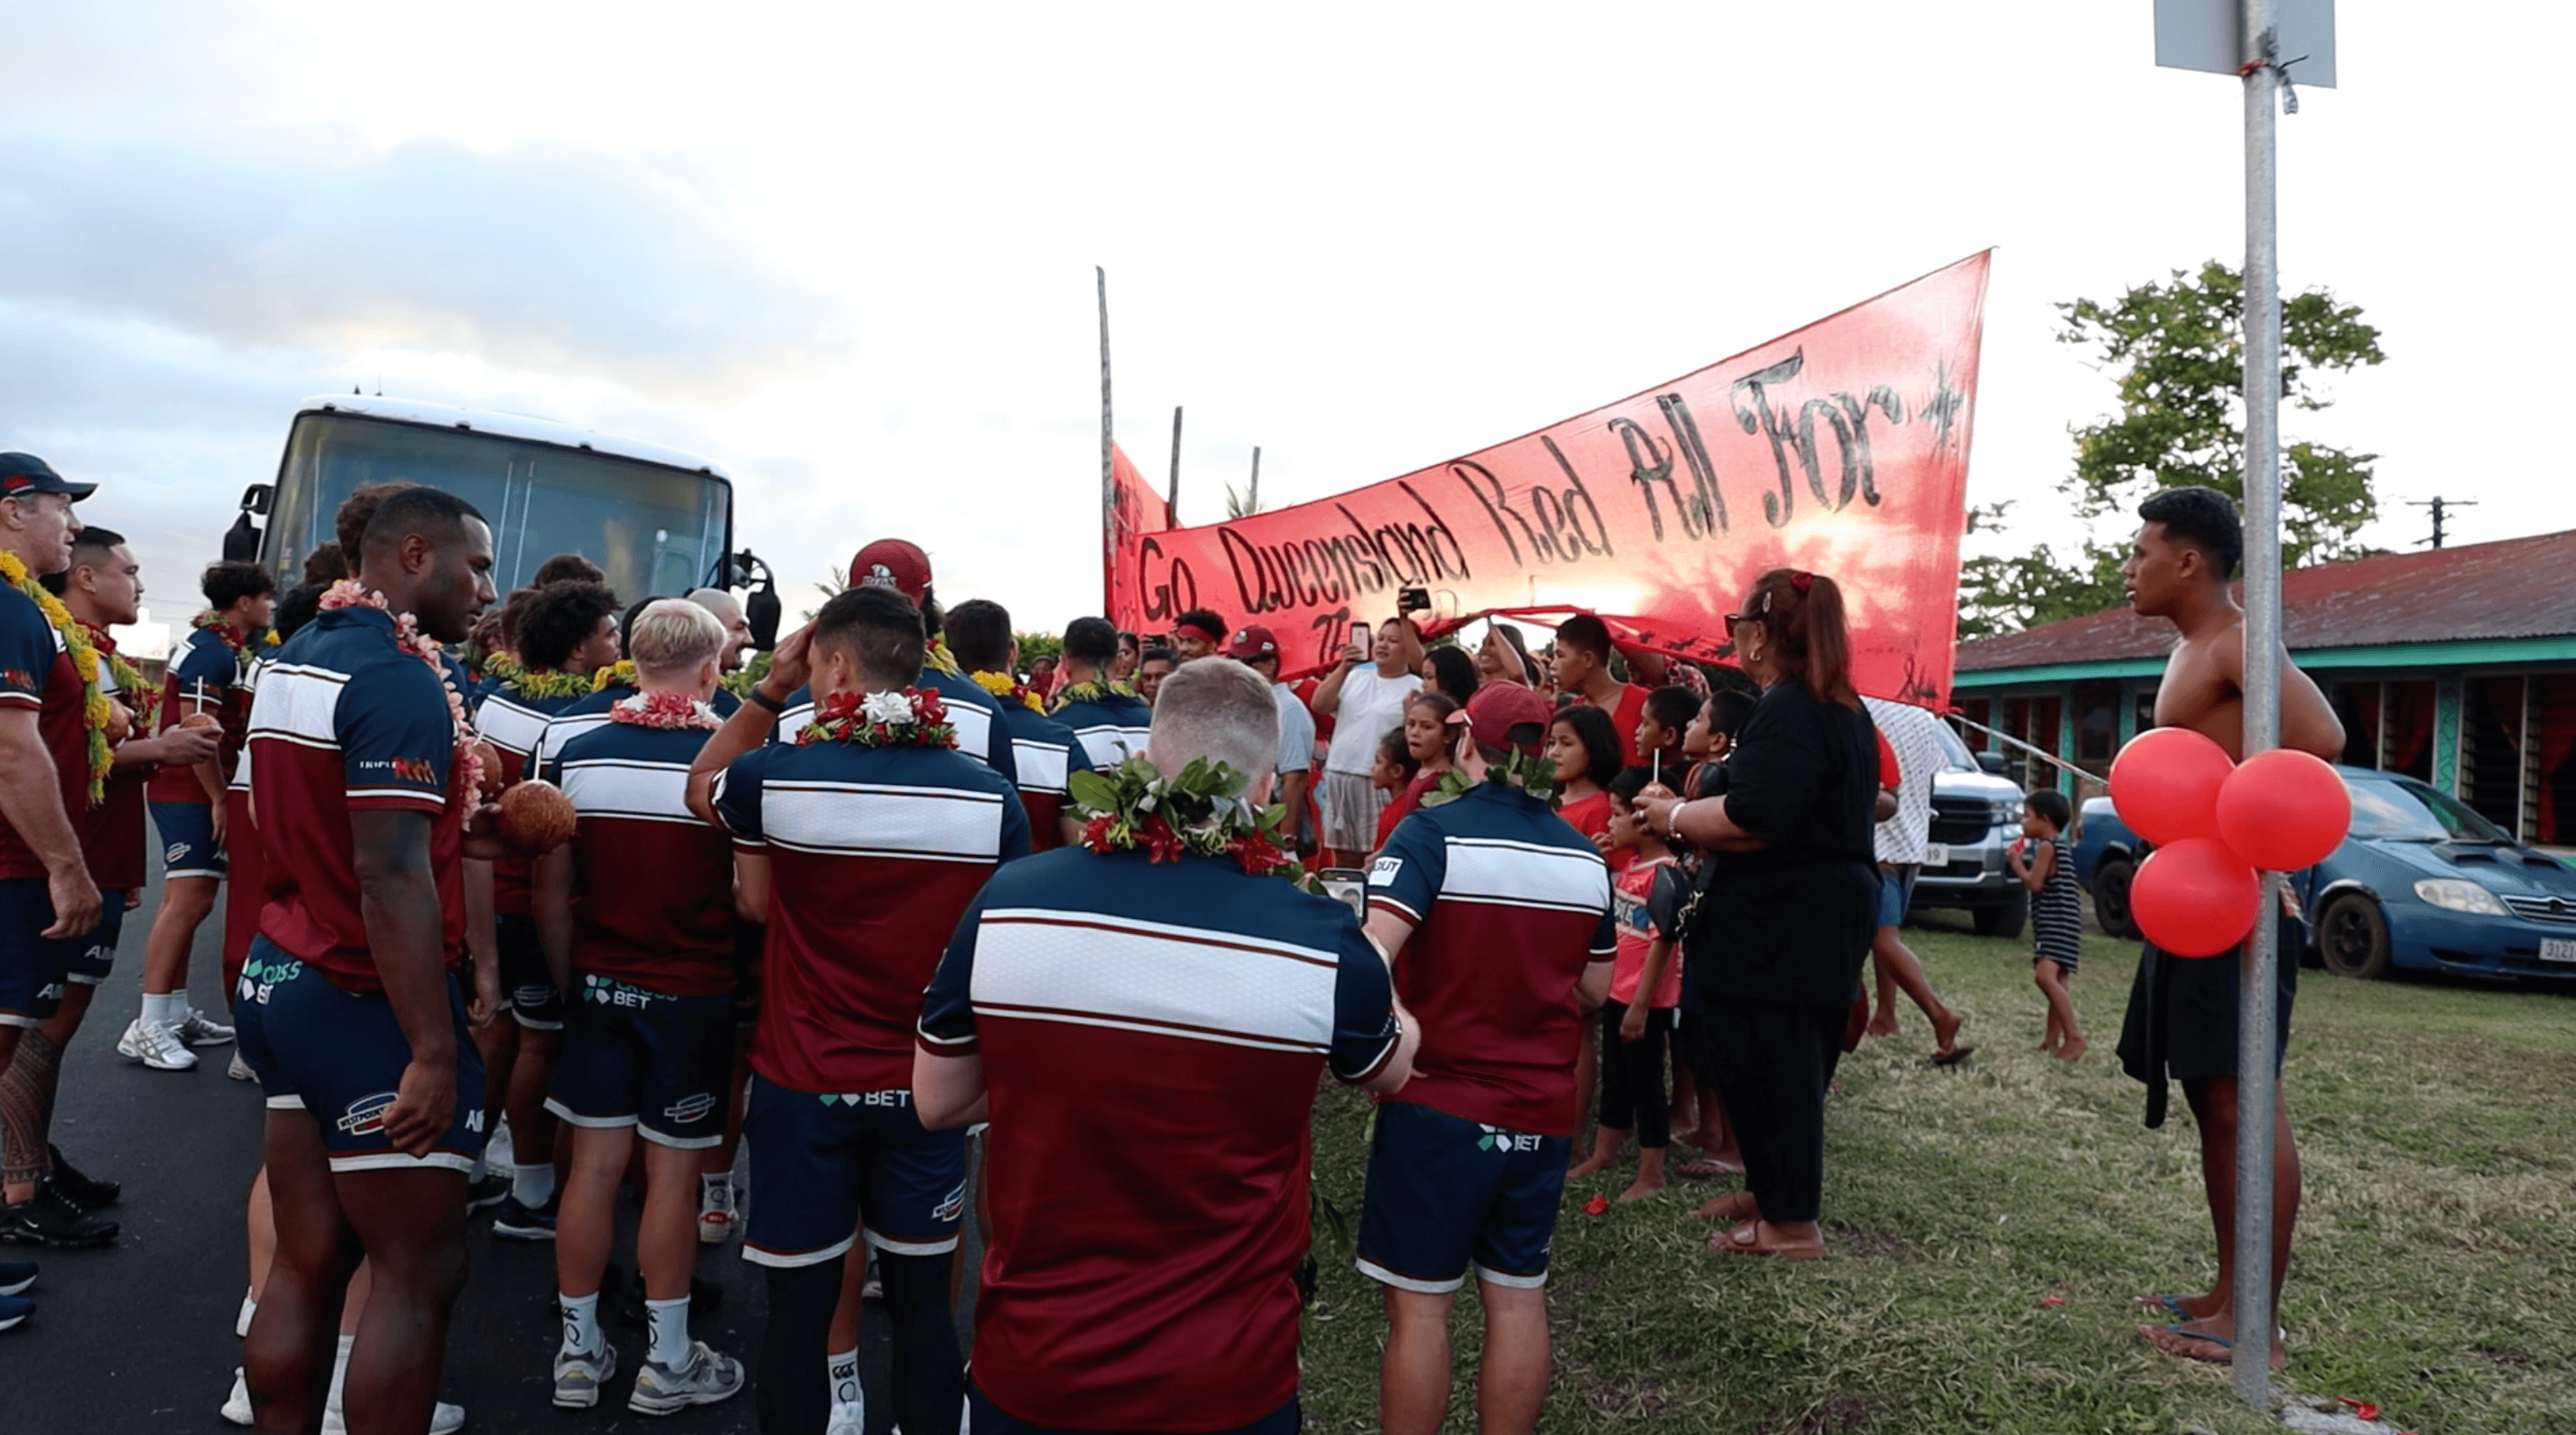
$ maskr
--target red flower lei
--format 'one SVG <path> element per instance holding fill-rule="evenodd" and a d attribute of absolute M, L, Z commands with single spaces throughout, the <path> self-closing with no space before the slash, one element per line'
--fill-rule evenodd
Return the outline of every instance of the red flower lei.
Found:
<path fill-rule="evenodd" d="M 867 694 L 851 692 L 835 693 L 817 703 L 814 719 L 797 734 L 799 746 L 827 740 L 874 747 L 907 746 L 955 749 L 958 742 L 941 697 L 935 690 L 908 688 L 890 692 Z"/>
<path fill-rule="evenodd" d="M 437 678 L 449 705 L 456 741 L 454 790 L 469 794 L 479 792 L 482 764 L 475 734 L 460 694 L 449 680 L 440 643 L 420 631 L 412 613 L 393 614 L 395 646 L 424 660 Z M 366 605 L 390 613 L 389 602 L 381 591 L 362 590 L 355 579 L 343 579 L 330 586 L 318 604 L 322 611 Z"/>
<path fill-rule="evenodd" d="M 610 706 L 609 715 L 612 722 L 666 730 L 693 729 L 711 731 L 721 727 L 721 721 L 708 705 L 683 692 L 657 691 L 623 699 Z"/>

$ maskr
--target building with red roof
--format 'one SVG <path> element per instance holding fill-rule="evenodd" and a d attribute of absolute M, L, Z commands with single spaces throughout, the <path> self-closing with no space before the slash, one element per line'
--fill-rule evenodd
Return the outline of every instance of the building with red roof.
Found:
<path fill-rule="evenodd" d="M 2576 846 L 2576 530 L 2482 544 L 2357 559 L 2291 571 L 2283 577 L 2283 637 L 2300 666 L 2316 678 L 2340 713 L 2349 739 L 2344 762 L 2410 773 L 2459 798 L 2526 842 Z M 2122 742 L 2152 723 L 2153 700 L 2174 633 L 2122 607 L 1959 646 L 1954 702 L 1965 717 L 2102 775 Z M 2037 763 L 2013 752 L 2008 760 L 2025 773 Z M 1996 745 L 1972 729 L 1971 740 Z"/>

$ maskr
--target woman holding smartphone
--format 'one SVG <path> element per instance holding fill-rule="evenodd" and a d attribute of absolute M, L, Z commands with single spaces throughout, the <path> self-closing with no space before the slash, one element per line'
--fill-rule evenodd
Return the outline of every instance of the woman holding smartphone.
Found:
<path fill-rule="evenodd" d="M 1340 666 L 1325 678 L 1314 694 L 1310 705 L 1317 718 L 1335 723 L 1326 760 L 1321 806 L 1324 866 L 1358 867 L 1373 847 L 1376 821 L 1385 798 L 1369 780 L 1380 740 L 1402 723 L 1406 700 L 1421 687 L 1422 642 L 1411 621 L 1400 615 L 1373 629 L 1365 622 L 1355 623 Z"/>

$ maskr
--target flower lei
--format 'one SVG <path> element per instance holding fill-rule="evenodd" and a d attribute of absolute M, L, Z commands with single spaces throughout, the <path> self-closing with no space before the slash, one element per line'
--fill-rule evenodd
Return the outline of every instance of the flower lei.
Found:
<path fill-rule="evenodd" d="M 119 698 L 139 702 L 145 700 L 140 695 L 147 684 L 140 670 L 116 651 L 112 637 L 82 620 L 81 627 L 90 638 L 105 671 L 116 684 Z"/>
<path fill-rule="evenodd" d="M 997 698 L 1019 703 L 1032 711 L 1043 713 L 1046 705 L 1036 692 L 1010 674 L 994 672 L 978 672 L 971 675 L 972 681 Z"/>
<path fill-rule="evenodd" d="M 613 722 L 665 730 L 716 730 L 722 722 L 709 706 L 686 693 L 668 690 L 637 695 L 613 703 L 608 714 Z"/>
<path fill-rule="evenodd" d="M 1113 696 L 1137 699 L 1136 691 L 1128 684 L 1112 680 L 1095 679 L 1087 682 L 1071 684 L 1058 690 L 1048 711 L 1055 712 L 1074 702 L 1097 702 Z"/>
<path fill-rule="evenodd" d="M 806 745 L 821 741 L 836 741 L 871 747 L 901 746 L 955 748 L 958 742 L 940 694 L 929 689 L 909 688 L 896 691 L 869 693 L 842 692 L 833 694 L 816 705 L 815 719 L 798 732 L 796 743 Z"/>
<path fill-rule="evenodd" d="M 103 799 L 105 781 L 114 759 L 105 735 L 111 716 L 109 702 L 99 687 L 99 655 L 85 629 L 54 595 L 42 588 L 15 554 L 0 550 L 0 578 L 36 604 L 48 623 L 60 634 L 76 674 L 83 685 L 83 706 L 89 771 L 88 800 L 94 806 Z"/>
<path fill-rule="evenodd" d="M 1502 762 L 1488 762 L 1484 782 L 1516 789 L 1545 803 L 1553 810 L 1558 802 L 1554 764 L 1543 756 L 1510 749 Z M 1454 767 L 1419 801 L 1426 808 L 1443 805 L 1463 797 L 1478 784 Z"/>
<path fill-rule="evenodd" d="M 963 676 L 962 668 L 947 647 L 942 637 L 931 637 L 926 644 L 924 662 L 925 668 L 950 677 Z"/>
<path fill-rule="evenodd" d="M 477 740 L 460 693 L 448 679 L 439 642 L 418 630 L 415 618 L 410 613 L 392 614 L 395 646 L 418 657 L 430 667 L 448 704 L 456 740 L 454 791 L 471 794 L 480 790 L 482 763 Z M 322 612 L 365 605 L 390 613 L 390 604 L 381 590 L 364 590 L 355 579 L 343 579 L 333 583 L 318 602 Z"/>
<path fill-rule="evenodd" d="M 1231 858 L 1247 874 L 1295 880 L 1306 891 L 1320 890 L 1274 834 L 1286 811 L 1278 804 L 1259 811 L 1243 797 L 1250 779 L 1224 764 L 1195 759 L 1179 774 L 1166 777 L 1144 757 L 1133 757 L 1116 767 L 1069 774 L 1070 798 L 1088 818 L 1081 841 L 1092 852 L 1145 849 L 1151 863 L 1176 862 L 1185 855 Z"/>
<path fill-rule="evenodd" d="M 524 671 L 513 657 L 504 652 L 494 651 L 484 655 L 477 671 L 477 678 L 497 684 L 507 683 L 521 675 Z"/>
<path fill-rule="evenodd" d="M 603 691 L 613 686 L 632 690 L 639 687 L 639 679 L 636 664 L 630 659 L 622 659 L 613 664 L 595 671 L 592 676 L 590 691 L 595 692 Z"/>
<path fill-rule="evenodd" d="M 239 668 L 246 672 L 256 658 L 248 635 L 236 627 L 220 613 L 210 610 L 197 614 L 191 621 L 191 626 L 197 630 L 213 632 L 232 653 Z M 275 639 L 272 631 L 268 636 L 268 642 L 273 643 Z"/>
<path fill-rule="evenodd" d="M 504 687 L 518 696 L 541 700 L 559 700 L 585 696 L 596 690 L 591 675 L 575 674 L 552 669 L 538 670 L 515 665 L 515 671 L 505 680 Z"/>

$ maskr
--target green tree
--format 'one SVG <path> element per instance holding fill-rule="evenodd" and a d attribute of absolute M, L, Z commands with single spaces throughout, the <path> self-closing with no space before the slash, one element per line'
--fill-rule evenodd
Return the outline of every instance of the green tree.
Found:
<path fill-rule="evenodd" d="M 2063 322 L 2057 340 L 2091 350 L 2114 376 L 2120 404 L 2115 414 L 2075 428 L 2076 466 L 2058 487 L 2093 532 L 2076 553 L 2064 556 L 2042 545 L 2018 556 L 1971 560 L 1962 571 L 1962 636 L 1982 636 L 2097 610 L 2120 599 L 2117 570 L 2135 505 L 2156 488 L 2202 484 L 2242 500 L 2244 424 L 2241 274 L 2213 259 L 2195 275 L 2174 270 L 2169 282 L 2134 287 L 2109 305 L 2085 298 L 2056 305 Z M 2372 467 L 2378 457 L 2286 437 L 2282 447 L 2284 565 L 2329 561 L 2353 554 L 2357 531 L 2376 515 Z M 2378 330 L 2324 289 L 2288 296 L 2283 303 L 2282 401 L 2285 415 L 2330 407 L 2319 377 L 2383 362 Z M 1997 526 L 2006 506 L 1993 505 L 1972 512 L 1970 530 Z"/>

